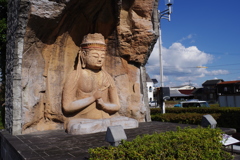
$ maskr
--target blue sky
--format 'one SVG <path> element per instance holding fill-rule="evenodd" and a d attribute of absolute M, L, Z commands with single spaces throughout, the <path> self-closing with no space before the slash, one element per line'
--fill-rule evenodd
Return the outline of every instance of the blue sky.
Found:
<path fill-rule="evenodd" d="M 171 23 L 164 19 L 161 20 L 162 42 L 163 66 L 164 82 L 164 86 L 177 86 L 191 83 L 193 86 L 200 87 L 206 80 L 215 79 L 222 79 L 225 81 L 240 80 L 240 0 L 193 0 L 175 0 L 173 6 L 173 12 L 171 15 Z M 155 78 L 160 81 L 158 42 L 157 41 L 146 66 L 148 73 L 151 78 Z M 165 8 L 164 0 L 160 0 L 159 8 L 162 12 Z M 198 66 L 205 66 L 209 68 L 195 68 Z"/>

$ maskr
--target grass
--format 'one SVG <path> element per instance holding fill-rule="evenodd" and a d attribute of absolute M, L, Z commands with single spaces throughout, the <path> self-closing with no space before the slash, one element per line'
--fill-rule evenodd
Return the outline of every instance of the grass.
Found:
<path fill-rule="evenodd" d="M 214 104 L 209 104 L 210 107 L 220 107 L 218 103 Z"/>

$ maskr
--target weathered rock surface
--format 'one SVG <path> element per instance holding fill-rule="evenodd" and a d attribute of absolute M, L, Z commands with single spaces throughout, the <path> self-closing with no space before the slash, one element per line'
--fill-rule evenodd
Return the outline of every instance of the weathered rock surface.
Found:
<path fill-rule="evenodd" d="M 76 67 L 77 61 L 77 55 L 83 36 L 89 33 L 100 33 L 105 37 L 107 45 L 107 56 L 104 68 L 113 78 L 118 89 L 118 93 L 121 105 L 122 106 L 119 112 L 120 115 L 136 119 L 140 122 L 145 122 L 146 112 L 148 104 L 144 104 L 144 96 L 143 92 L 144 86 L 140 69 L 140 66 L 144 66 L 152 50 L 157 38 L 154 26 L 156 26 L 153 21 L 154 17 L 154 11 L 155 0 L 103 0 L 99 1 L 93 0 L 32 0 L 25 4 L 29 5 L 27 25 L 24 34 L 24 38 L 21 82 L 22 92 L 22 134 L 42 130 L 61 129 L 65 117 L 62 113 L 62 94 L 63 86 L 68 75 Z"/>

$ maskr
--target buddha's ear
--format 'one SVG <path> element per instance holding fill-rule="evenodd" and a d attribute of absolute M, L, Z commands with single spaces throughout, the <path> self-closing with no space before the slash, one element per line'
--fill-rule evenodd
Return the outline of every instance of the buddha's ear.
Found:
<path fill-rule="evenodd" d="M 79 61 L 81 64 L 82 68 L 86 68 L 86 58 L 85 57 L 86 53 L 85 52 L 87 51 L 80 50 L 79 53 Z"/>

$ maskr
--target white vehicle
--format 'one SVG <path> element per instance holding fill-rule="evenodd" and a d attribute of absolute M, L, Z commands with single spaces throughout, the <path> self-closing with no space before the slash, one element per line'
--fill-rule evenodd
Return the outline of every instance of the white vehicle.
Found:
<path fill-rule="evenodd" d="M 152 101 L 150 102 L 149 103 L 149 107 L 157 107 L 157 101 Z"/>
<path fill-rule="evenodd" d="M 208 103 L 205 101 L 185 101 L 181 102 L 173 107 L 180 107 L 184 108 L 191 107 L 210 107 Z"/>

